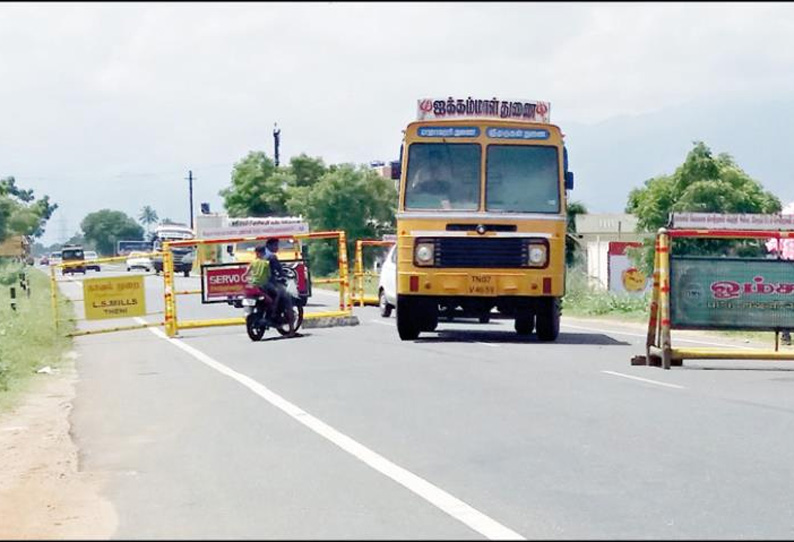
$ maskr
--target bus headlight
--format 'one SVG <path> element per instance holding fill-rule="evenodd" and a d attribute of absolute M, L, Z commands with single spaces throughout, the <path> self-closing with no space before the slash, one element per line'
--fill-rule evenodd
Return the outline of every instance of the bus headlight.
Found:
<path fill-rule="evenodd" d="M 527 264 L 531 267 L 543 267 L 547 264 L 548 254 L 548 250 L 546 245 L 542 243 L 530 243 L 528 246 L 528 260 Z"/>
<path fill-rule="evenodd" d="M 417 266 L 432 266 L 434 263 L 434 259 L 435 247 L 433 241 L 424 241 L 420 242 L 417 242 L 414 249 L 414 261 Z"/>

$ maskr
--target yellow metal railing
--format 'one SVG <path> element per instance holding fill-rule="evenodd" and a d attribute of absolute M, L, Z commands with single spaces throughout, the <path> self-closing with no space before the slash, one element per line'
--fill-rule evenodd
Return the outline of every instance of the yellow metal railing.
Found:
<path fill-rule="evenodd" d="M 58 282 L 82 282 L 72 276 L 67 279 L 58 280 L 56 270 L 61 270 L 80 267 L 84 268 L 89 265 L 105 263 L 126 261 L 129 256 L 102 257 L 94 260 L 79 260 L 56 263 L 50 265 L 51 302 L 55 331 L 59 331 L 61 322 L 71 322 L 88 321 L 88 318 L 60 318 L 58 306 Z M 165 322 L 149 322 L 149 323 L 103 328 L 97 328 L 89 330 L 75 330 L 65 335 L 71 337 L 145 328 L 162 326 Z M 141 255 L 147 257 L 164 255 L 164 252 L 149 252 Z M 144 314 L 147 316 L 152 315 L 163 314 L 164 311 L 156 311 Z M 84 302 L 84 298 L 69 298 L 73 302 Z M 82 278 L 86 278 L 85 274 Z"/>
<path fill-rule="evenodd" d="M 351 291 L 351 301 L 354 306 L 357 302 L 360 307 L 367 305 L 378 305 L 378 296 L 365 296 L 364 290 L 365 280 L 368 277 L 376 277 L 380 274 L 373 272 L 364 270 L 363 259 L 363 251 L 364 247 L 369 246 L 388 247 L 392 246 L 395 242 L 391 241 L 368 239 L 360 239 L 356 241 L 355 249 L 354 278 L 353 287 Z"/>
<path fill-rule="evenodd" d="M 263 241 L 273 238 L 286 238 L 304 240 L 329 239 L 336 239 L 338 244 L 338 260 L 339 278 L 333 279 L 315 279 L 313 283 L 339 283 L 339 310 L 316 313 L 304 313 L 304 319 L 339 316 L 350 316 L 352 312 L 352 305 L 349 299 L 350 282 L 348 275 L 348 264 L 346 240 L 346 235 L 344 231 L 331 231 L 300 234 L 282 235 L 276 235 L 215 239 L 199 239 L 172 241 L 164 243 L 164 267 L 163 271 L 165 310 L 165 330 L 168 337 L 175 337 L 180 329 L 190 329 L 204 327 L 212 327 L 244 324 L 246 320 L 242 317 L 232 318 L 197 320 L 187 320 L 179 321 L 175 296 L 201 293 L 201 290 L 195 290 L 175 291 L 174 284 L 173 259 L 169 248 L 177 246 L 197 246 L 202 253 L 202 247 L 220 244 L 229 244 L 256 241 Z"/>
<path fill-rule="evenodd" d="M 644 359 L 640 356 L 631 361 L 636 364 L 659 365 L 667 370 L 673 365 L 681 365 L 684 359 L 721 359 L 794 360 L 794 352 L 779 351 L 779 331 L 775 330 L 775 341 L 774 350 L 755 348 L 744 348 L 740 350 L 733 348 L 685 348 L 673 347 L 671 333 L 671 282 L 670 263 L 671 237 L 716 239 L 747 238 L 765 239 L 772 237 L 791 237 L 792 232 L 757 231 L 753 230 L 669 230 L 661 227 L 657 235 L 655 247 L 653 283 L 646 343 L 646 355 Z"/>

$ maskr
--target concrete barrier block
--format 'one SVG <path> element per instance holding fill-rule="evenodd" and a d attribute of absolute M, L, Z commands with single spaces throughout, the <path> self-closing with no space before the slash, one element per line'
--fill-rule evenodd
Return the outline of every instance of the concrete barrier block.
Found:
<path fill-rule="evenodd" d="M 360 324 L 358 317 L 354 315 L 342 316 L 322 317 L 309 319 L 305 319 L 302 324 L 300 329 L 322 328 L 348 326 L 355 326 Z"/>

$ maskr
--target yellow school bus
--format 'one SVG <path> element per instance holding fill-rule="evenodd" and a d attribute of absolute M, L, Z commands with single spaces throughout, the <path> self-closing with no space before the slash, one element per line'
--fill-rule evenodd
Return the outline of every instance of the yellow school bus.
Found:
<path fill-rule="evenodd" d="M 419 119 L 406 126 L 398 170 L 393 176 L 400 179 L 399 202 L 397 217 L 397 327 L 401 340 L 413 340 L 423 331 L 431 331 L 437 328 L 439 317 L 474 316 L 487 323 L 494 308 L 515 320 L 515 331 L 523 336 L 535 331 L 540 341 L 554 341 L 559 334 L 560 302 L 565 290 L 566 191 L 573 188 L 573 173 L 568 171 L 567 153 L 560 128 L 550 123 L 548 102 L 484 100 L 418 100 Z"/>

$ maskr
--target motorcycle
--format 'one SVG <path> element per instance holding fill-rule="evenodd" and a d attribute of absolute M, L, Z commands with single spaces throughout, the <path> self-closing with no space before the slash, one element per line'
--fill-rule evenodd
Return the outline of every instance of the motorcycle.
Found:
<path fill-rule="evenodd" d="M 294 270 L 285 267 L 284 271 L 285 275 L 284 285 L 288 294 L 292 297 L 293 312 L 292 317 L 282 310 L 273 319 L 269 314 L 269 309 L 275 301 L 266 291 L 253 287 L 247 288 L 241 304 L 246 315 L 246 330 L 249 337 L 252 341 L 260 341 L 268 328 L 275 328 L 279 335 L 293 337 L 303 322 L 303 303 L 298 294 L 297 277 Z"/>

